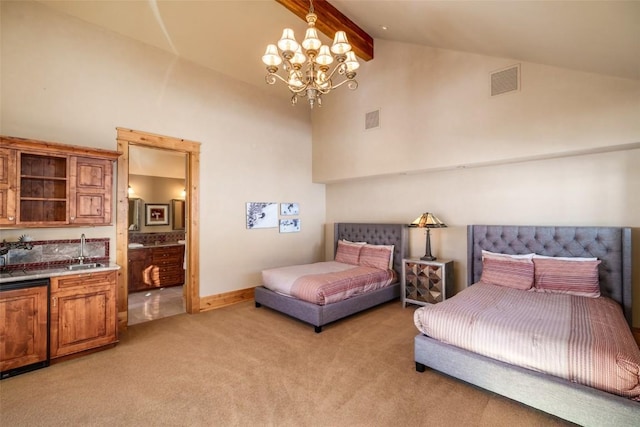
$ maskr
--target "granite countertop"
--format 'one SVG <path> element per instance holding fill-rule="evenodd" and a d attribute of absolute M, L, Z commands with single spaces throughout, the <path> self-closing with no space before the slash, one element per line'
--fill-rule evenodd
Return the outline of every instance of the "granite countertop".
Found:
<path fill-rule="evenodd" d="M 164 243 L 152 244 L 129 244 L 128 247 L 131 250 L 148 248 L 153 247 L 157 247 L 178 246 L 184 246 L 185 244 L 186 243 L 176 242 L 162 242 Z"/>
<path fill-rule="evenodd" d="M 20 281 L 55 277 L 59 276 L 83 274 L 116 270 L 120 269 L 119 265 L 112 263 L 100 263 L 99 267 L 84 269 L 70 270 L 65 267 L 45 269 L 35 270 L 16 270 L 9 272 L 0 272 L 0 284 L 5 283 L 10 283 Z"/>

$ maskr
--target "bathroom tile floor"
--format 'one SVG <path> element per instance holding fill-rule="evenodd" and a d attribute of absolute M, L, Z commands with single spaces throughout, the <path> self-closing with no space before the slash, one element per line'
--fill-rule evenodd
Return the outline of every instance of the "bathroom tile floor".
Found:
<path fill-rule="evenodd" d="M 162 288 L 146 291 L 130 293 L 128 297 L 128 324 L 129 326 L 149 321 L 184 313 L 186 312 L 183 294 L 183 286 L 173 286 L 175 287 Z"/>

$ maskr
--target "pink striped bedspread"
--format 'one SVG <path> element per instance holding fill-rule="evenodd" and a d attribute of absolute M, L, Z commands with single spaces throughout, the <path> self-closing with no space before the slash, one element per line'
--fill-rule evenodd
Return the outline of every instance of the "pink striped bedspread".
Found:
<path fill-rule="evenodd" d="M 341 263 L 333 261 L 310 264 L 292 266 L 270 269 L 262 271 L 263 283 L 265 287 L 281 294 L 293 297 L 319 305 L 324 305 L 340 301 L 388 286 L 396 281 L 396 275 L 393 270 L 385 270 L 369 267 Z"/>
<path fill-rule="evenodd" d="M 560 377 L 595 388 L 640 401 L 640 352 L 620 307 L 615 301 L 604 297 L 592 298 L 561 294 L 551 294 L 519 290 L 480 282 L 467 288 L 452 298 L 438 304 L 421 307 L 414 312 L 414 323 L 423 334 L 446 343 L 505 362 Z"/>

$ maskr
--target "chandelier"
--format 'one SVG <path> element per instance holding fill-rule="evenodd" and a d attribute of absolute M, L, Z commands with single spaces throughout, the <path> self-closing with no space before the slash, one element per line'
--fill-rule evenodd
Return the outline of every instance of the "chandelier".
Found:
<path fill-rule="evenodd" d="M 296 105 L 299 97 L 308 97 L 311 109 L 316 104 L 321 107 L 321 96 L 328 93 L 332 90 L 346 84 L 349 89 L 354 90 L 359 86 L 355 78 L 359 64 L 344 31 L 337 31 L 331 48 L 322 44 L 315 26 L 317 18 L 313 8 L 313 0 L 310 0 L 310 8 L 306 18 L 309 27 L 301 44 L 297 43 L 292 29 L 286 28 L 277 44 L 269 44 L 262 58 L 268 72 L 265 78 L 267 84 L 273 85 L 279 80 L 286 84 L 293 95 L 291 99 L 292 105 Z M 280 64 L 282 64 L 282 74 L 278 74 Z M 341 80 L 334 83 L 334 78 Z M 335 60 L 335 66 L 331 68 Z"/>

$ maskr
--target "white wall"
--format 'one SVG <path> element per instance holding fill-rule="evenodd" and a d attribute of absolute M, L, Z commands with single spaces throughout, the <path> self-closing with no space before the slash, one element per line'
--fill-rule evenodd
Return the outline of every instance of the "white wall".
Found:
<path fill-rule="evenodd" d="M 37 2 L 1 2 L 1 114 L 0 130 L 1 134 L 115 150 L 117 126 L 201 142 L 200 173 L 200 295 L 207 296 L 258 285 L 262 268 L 316 260 L 322 258 L 325 211 L 325 186 L 311 183 L 311 127 L 308 108 L 292 109 L 287 100 L 273 96 L 268 87 L 262 90 L 176 58 L 164 52 L 55 12 Z M 247 201 L 299 202 L 302 232 L 280 235 L 277 229 L 246 230 L 245 205 Z M 96 227 L 84 229 L 28 230 L 35 239 L 76 238 L 84 231 L 88 237 L 108 237 L 115 241 L 115 227 Z M 6 238 L 18 237 L 25 230 L 12 230 Z"/>
<path fill-rule="evenodd" d="M 640 148 L 640 82 L 506 59 L 376 40 L 375 59 L 363 65 L 358 76 L 360 87 L 353 92 L 343 88 L 327 96 L 324 107 L 313 113 L 314 170 L 313 174 L 315 182 L 329 182 L 346 179 L 414 171 L 434 170 L 470 165 L 547 156 L 634 144 Z M 489 76 L 492 71 L 521 63 L 521 91 L 492 97 L 489 93 Z M 364 113 L 381 108 L 381 127 L 375 130 L 364 131 Z"/>
<path fill-rule="evenodd" d="M 376 58 L 361 68 L 359 88 L 355 92 L 343 91 L 328 96 L 322 110 L 313 114 L 314 179 L 327 184 L 327 223 L 350 221 L 409 223 L 423 212 L 435 212 L 450 228 L 432 230 L 432 248 L 437 257 L 455 260 L 455 292 L 466 286 L 466 224 L 477 224 L 633 226 L 635 270 L 633 282 L 635 325 L 640 325 L 640 129 L 640 82 L 584 73 L 522 62 L 522 91 L 490 98 L 488 92 L 488 73 L 519 61 L 440 50 L 376 40 Z M 363 132 L 364 113 L 381 107 L 381 129 Z M 412 229 L 410 235 L 412 257 L 424 255 L 425 236 L 422 230 Z M 332 248 L 328 247 L 326 256 L 330 257 Z"/>

